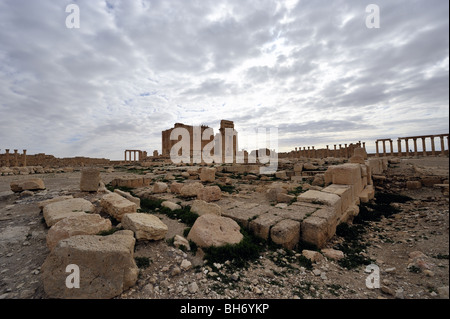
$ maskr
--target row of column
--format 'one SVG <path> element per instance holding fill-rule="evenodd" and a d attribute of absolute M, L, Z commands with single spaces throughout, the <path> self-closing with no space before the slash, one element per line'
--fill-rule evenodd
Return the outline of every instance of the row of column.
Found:
<path fill-rule="evenodd" d="M 5 149 L 5 165 L 6 167 L 10 167 L 10 155 L 13 155 L 9 153 L 10 151 L 10 149 Z M 14 166 L 17 167 L 19 166 L 19 158 L 18 150 L 16 149 L 14 149 Z M 22 159 L 22 165 L 23 167 L 27 166 L 26 155 L 26 149 L 23 150 Z"/>
<path fill-rule="evenodd" d="M 141 160 L 142 152 L 143 151 L 137 150 L 125 150 L 124 153 L 124 158 L 125 162 L 130 162 L 135 161 L 133 162 L 139 161 Z M 132 161 L 132 157 L 133 155 L 134 159 Z M 138 156 L 138 159 L 136 159 L 136 156 Z M 127 158 L 128 156 L 128 160 Z"/>
<path fill-rule="evenodd" d="M 410 156 L 409 140 L 413 140 L 414 150 L 413 152 L 414 156 L 418 156 L 418 152 L 417 139 L 421 139 L 422 141 L 422 152 L 423 156 L 427 156 L 426 143 L 425 141 L 427 137 L 431 139 L 431 148 L 432 156 L 436 155 L 435 143 L 434 138 L 436 137 L 440 137 L 441 154 L 445 156 L 445 148 L 444 137 L 446 136 L 447 138 L 447 147 L 448 149 L 449 141 L 449 135 L 438 135 L 440 136 L 432 136 L 412 137 L 398 138 L 397 142 L 398 144 L 398 156 L 402 156 L 402 145 L 401 141 L 403 140 L 405 141 L 406 151 L 406 156 Z"/>
<path fill-rule="evenodd" d="M 298 156 L 302 156 L 310 158 L 316 158 L 317 156 L 317 152 L 325 152 L 324 157 L 328 157 L 333 154 L 333 157 L 348 158 L 352 156 L 354 154 L 350 154 L 348 145 L 344 143 L 344 147 L 342 147 L 342 144 L 334 144 L 334 150 L 330 150 L 329 145 L 326 145 L 326 149 L 318 150 L 316 150 L 314 146 L 310 147 L 311 146 L 301 148 L 301 147 L 297 148 L 297 146 L 294 151 L 300 155 Z M 358 142 L 355 147 L 363 147 L 365 150 L 365 142 Z M 337 145 L 339 145 L 339 149 L 337 149 Z"/>
<path fill-rule="evenodd" d="M 406 156 L 409 156 L 412 152 L 416 157 L 418 154 L 418 147 L 417 140 L 420 139 L 422 140 L 422 154 L 427 157 L 426 141 L 427 137 L 431 139 L 431 151 L 433 156 L 437 155 L 436 154 L 435 143 L 435 137 L 440 137 L 441 153 L 443 155 L 445 155 L 445 148 L 444 137 L 447 137 L 447 147 L 448 149 L 449 137 L 448 133 L 442 135 L 419 136 L 413 137 L 403 137 L 397 139 L 398 148 L 397 152 L 397 156 L 402 156 L 402 140 L 406 141 L 405 142 L 406 152 Z M 390 155 L 394 157 L 393 140 L 391 139 L 379 139 L 375 141 L 376 145 L 376 156 L 380 156 L 379 142 L 382 142 L 383 152 L 383 156 L 386 156 L 386 142 L 389 142 L 390 146 Z M 411 152 L 409 142 L 411 139 L 413 142 L 414 151 Z"/>

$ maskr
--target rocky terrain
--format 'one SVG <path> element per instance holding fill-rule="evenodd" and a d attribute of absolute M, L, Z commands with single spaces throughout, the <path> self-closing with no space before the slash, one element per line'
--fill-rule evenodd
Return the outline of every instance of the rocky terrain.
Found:
<path fill-rule="evenodd" d="M 255 258 L 229 258 L 193 247 L 189 250 L 175 246 L 173 240 L 175 235 L 185 236 L 186 223 L 170 217 L 156 209 L 151 212 L 167 225 L 168 230 L 164 240 L 150 240 L 136 241 L 134 252 L 136 263 L 140 270 L 136 284 L 115 298 L 168 298 L 242 298 L 361 299 L 388 298 L 413 299 L 448 298 L 449 274 L 449 237 L 448 157 L 392 160 L 383 176 L 373 176 L 375 188 L 375 199 L 364 205 L 352 225 L 339 227 L 334 237 L 320 250 L 305 246 L 290 250 L 277 245 L 256 240 L 249 233 L 249 238 L 259 248 Z M 43 288 L 41 267 L 50 252 L 46 244 L 48 229 L 38 202 L 60 196 L 67 195 L 88 200 L 95 206 L 95 212 L 104 215 L 100 203 L 103 193 L 80 192 L 80 171 L 69 172 L 33 174 L 44 181 L 46 189 L 32 192 L 10 193 L 10 182 L 30 177 L 25 175 L 0 176 L 0 299 L 48 298 Z M 232 203 L 267 203 L 266 189 L 274 179 L 253 178 L 249 175 L 221 174 L 233 191 L 229 193 L 222 190 L 221 199 L 214 202 L 225 209 Z M 150 172 L 141 167 L 124 167 L 112 169 L 102 169 L 101 178 L 106 185 L 118 177 L 144 175 L 152 179 L 152 185 L 158 181 L 173 182 L 169 167 L 153 168 Z M 370 274 L 365 268 L 370 264 L 378 265 L 380 288 L 371 289 L 366 286 L 366 279 Z M 294 188 L 301 184 L 304 189 L 311 187 L 311 182 L 282 180 L 275 181 L 290 184 Z M 381 210 L 385 196 L 379 194 L 403 195 L 389 199 L 389 212 Z M 443 183 L 426 182 L 434 176 L 447 176 Z M 174 198 L 170 193 L 163 193 L 162 198 Z M 420 187 L 414 187 L 414 181 L 421 181 Z M 193 204 L 180 200 L 181 206 Z M 141 189 L 133 189 L 133 194 L 138 194 Z M 185 177 L 174 175 L 181 181 Z"/>

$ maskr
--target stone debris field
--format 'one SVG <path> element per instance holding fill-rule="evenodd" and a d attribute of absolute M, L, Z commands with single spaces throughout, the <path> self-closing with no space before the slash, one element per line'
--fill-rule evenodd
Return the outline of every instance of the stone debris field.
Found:
<path fill-rule="evenodd" d="M 109 166 L 71 167 L 55 169 L 29 166 L 21 169 L 0 168 L 0 299 L 84 298 L 211 298 L 368 299 L 387 298 L 410 299 L 449 298 L 449 274 L 449 208 L 448 157 L 387 157 L 369 156 L 358 148 L 350 159 L 328 157 L 321 159 L 300 158 L 279 160 L 277 173 L 269 175 L 259 175 L 259 166 L 247 164 L 191 165 L 156 162 L 145 167 L 135 164 Z M 69 265 L 76 265 L 79 270 L 79 287 L 68 287 Z M 379 286 L 371 287 L 365 281 L 371 273 L 367 268 L 368 264 L 378 267 Z"/>

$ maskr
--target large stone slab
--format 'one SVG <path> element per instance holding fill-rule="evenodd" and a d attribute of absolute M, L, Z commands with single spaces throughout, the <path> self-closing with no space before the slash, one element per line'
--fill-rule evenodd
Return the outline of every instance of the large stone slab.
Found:
<path fill-rule="evenodd" d="M 38 202 L 38 206 L 40 210 L 43 210 L 44 207 L 49 204 L 56 202 L 63 201 L 68 199 L 72 199 L 74 197 L 71 195 L 63 195 L 65 196 L 60 196 L 56 197 L 46 200 Z"/>
<path fill-rule="evenodd" d="M 341 212 L 344 212 L 349 206 L 353 204 L 356 200 L 353 196 L 352 185 L 342 185 L 332 184 L 321 190 L 324 192 L 334 194 L 339 196 L 341 200 Z"/>
<path fill-rule="evenodd" d="M 207 202 L 216 201 L 220 200 L 222 195 L 221 190 L 218 186 L 205 186 L 207 187 L 199 188 L 197 195 L 198 200 L 199 199 Z"/>
<path fill-rule="evenodd" d="M 300 222 L 288 219 L 284 219 L 279 222 L 274 226 L 270 229 L 270 237 L 273 242 L 277 244 L 281 245 L 285 248 L 289 249 L 293 249 L 298 243 L 300 238 Z"/>
<path fill-rule="evenodd" d="M 139 270 L 135 263 L 133 253 L 135 241 L 133 236 L 118 234 L 107 236 L 83 235 L 74 236 L 59 241 L 50 253 L 41 268 L 44 290 L 48 297 L 53 298 L 82 299 L 108 299 L 117 296 L 134 285 L 137 281 Z M 74 274 L 73 270 L 66 271 L 68 265 L 76 265 L 79 270 L 79 288 L 69 288 L 66 284 L 69 275 Z"/>
<path fill-rule="evenodd" d="M 102 231 L 106 231 L 111 229 L 112 225 L 110 220 L 102 218 L 99 214 L 86 214 L 85 215 L 75 216 L 65 218 L 61 220 L 55 224 L 51 227 L 47 234 L 46 240 L 48 248 L 52 250 L 59 241 L 76 235 L 96 235 Z"/>
<path fill-rule="evenodd" d="M 105 195 L 101 199 L 100 204 L 103 210 L 108 214 L 116 219 L 116 220 L 121 221 L 124 215 L 131 213 L 136 213 L 137 209 L 136 204 L 130 201 L 116 193 L 110 193 Z"/>
<path fill-rule="evenodd" d="M 205 214 L 214 214 L 220 216 L 222 215 L 222 210 L 220 206 L 216 204 L 213 203 L 209 203 L 202 200 L 194 200 L 192 205 L 190 211 L 197 214 L 201 216 Z"/>
<path fill-rule="evenodd" d="M 100 173 L 99 169 L 95 168 L 86 168 L 81 171 L 80 185 L 80 189 L 81 191 L 90 192 L 94 192 L 98 191 L 100 184 L 101 179 L 100 177 Z"/>
<path fill-rule="evenodd" d="M 214 246 L 219 247 L 228 244 L 237 244 L 244 238 L 240 230 L 240 226 L 232 219 L 225 217 L 218 216 L 214 214 L 206 214 L 197 218 L 188 235 L 187 239 L 192 241 L 201 247 L 207 247 Z"/>
<path fill-rule="evenodd" d="M 21 192 L 25 190 L 35 191 L 38 190 L 44 190 L 45 186 L 43 180 L 39 178 L 31 178 L 33 179 L 29 179 L 13 181 L 10 183 L 10 187 L 13 192 Z"/>
<path fill-rule="evenodd" d="M 95 207 L 92 203 L 84 199 L 80 198 L 74 198 L 61 201 L 51 203 L 47 205 L 43 208 L 43 215 L 46 222 L 47 226 L 51 227 L 52 226 L 61 220 L 68 217 L 85 215 L 86 213 L 90 213 L 94 211 Z"/>
<path fill-rule="evenodd" d="M 140 203 L 140 198 L 136 197 L 132 195 L 128 192 L 123 191 L 119 189 L 114 189 L 114 192 L 127 199 L 132 202 L 136 204 L 137 209 L 139 209 L 141 208 Z"/>
<path fill-rule="evenodd" d="M 253 203 L 246 203 L 233 208 L 231 207 L 227 209 L 222 210 L 222 216 L 231 218 L 243 226 L 243 227 L 248 228 L 249 226 L 249 222 L 253 220 L 259 216 L 268 212 L 273 207 L 268 205 L 260 205 Z"/>
<path fill-rule="evenodd" d="M 283 218 L 276 213 L 270 212 L 268 213 L 259 215 L 258 217 L 253 220 L 249 221 L 249 228 L 253 233 L 255 235 L 263 239 L 268 240 L 269 238 L 270 232 L 270 228 L 283 219 Z"/>
<path fill-rule="evenodd" d="M 201 181 L 204 182 L 211 182 L 215 181 L 215 177 L 216 169 L 214 168 L 203 167 L 205 168 L 201 168 L 199 176 Z"/>
<path fill-rule="evenodd" d="M 132 230 L 134 233 L 137 240 L 159 240 L 164 239 L 167 232 L 168 228 L 159 218 L 155 216 L 150 214 L 140 213 L 133 213 L 129 214 L 125 214 L 122 219 L 122 225 L 124 229 Z"/>
<path fill-rule="evenodd" d="M 297 197 L 297 202 L 306 202 L 315 204 L 324 205 L 331 207 L 335 210 L 337 214 L 341 214 L 342 210 L 341 199 L 338 195 L 321 191 L 312 190 L 308 190 Z"/>
<path fill-rule="evenodd" d="M 195 183 L 187 183 L 182 186 L 180 190 L 180 195 L 183 197 L 197 197 L 199 190 L 200 190 L 204 187 L 201 183 L 197 182 L 193 182 Z"/>
<path fill-rule="evenodd" d="M 314 245 L 318 248 L 323 248 L 326 243 L 332 236 L 332 235 L 328 233 L 329 229 L 329 226 L 326 219 L 319 217 L 314 216 L 310 216 L 304 220 L 301 224 L 301 231 L 300 236 L 302 241 Z"/>

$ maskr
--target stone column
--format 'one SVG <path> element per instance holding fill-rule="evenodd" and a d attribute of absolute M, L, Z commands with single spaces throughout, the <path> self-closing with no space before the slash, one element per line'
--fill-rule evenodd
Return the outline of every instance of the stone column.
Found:
<path fill-rule="evenodd" d="M 445 149 L 444 140 L 444 136 L 440 136 L 441 152 L 442 155 L 445 155 Z"/>
<path fill-rule="evenodd" d="M 426 150 L 426 146 L 425 139 L 424 137 L 421 138 L 422 140 L 423 156 L 427 156 Z"/>
<path fill-rule="evenodd" d="M 127 151 L 125 149 L 124 154 L 124 160 L 126 164 L 127 157 L 126 159 L 127 155 Z"/>
<path fill-rule="evenodd" d="M 26 167 L 27 165 L 26 151 L 28 150 L 24 149 L 23 150 L 23 166 Z"/>
<path fill-rule="evenodd" d="M 362 146 L 364 150 L 366 149 L 365 142 L 362 142 L 362 145 L 364 146 Z"/>
<path fill-rule="evenodd" d="M 414 146 L 414 156 L 417 156 L 417 138 L 413 138 Z"/>
<path fill-rule="evenodd" d="M 342 158 L 343 157 L 342 148 L 342 144 L 339 144 L 339 158 Z"/>
<path fill-rule="evenodd" d="M 338 145 L 334 144 L 334 150 L 333 157 L 336 157 L 337 151 L 337 146 Z"/>
<path fill-rule="evenodd" d="M 311 156 L 310 150 L 310 146 L 308 146 L 307 149 L 308 149 L 307 153 L 307 157 L 310 158 Z"/>
<path fill-rule="evenodd" d="M 376 156 L 379 157 L 379 150 L 378 141 L 374 142 L 376 143 Z"/>
<path fill-rule="evenodd" d="M 314 146 L 312 146 L 312 157 L 315 158 L 316 158 L 316 151 Z"/>
<path fill-rule="evenodd" d="M 347 144 L 345 144 L 345 157 L 348 158 L 348 151 Z"/>
<path fill-rule="evenodd" d="M 398 152 L 398 156 L 401 157 L 402 155 L 401 143 L 401 139 L 398 139 L 397 142 Z"/>
<path fill-rule="evenodd" d="M 18 167 L 18 151 L 16 148 L 14 151 L 14 166 L 17 167 Z"/>
<path fill-rule="evenodd" d="M 390 150 L 391 156 L 394 156 L 393 143 L 393 141 L 391 140 L 389 140 L 390 144 Z"/>
<path fill-rule="evenodd" d="M 329 145 L 326 145 L 326 157 L 329 157 Z"/>
<path fill-rule="evenodd" d="M 8 167 L 10 166 L 9 157 L 9 151 L 10 151 L 9 149 L 5 149 L 5 166 Z"/>
<path fill-rule="evenodd" d="M 406 147 L 406 156 L 409 156 L 409 147 L 408 138 L 405 139 Z"/>
<path fill-rule="evenodd" d="M 382 142 L 383 144 L 383 155 L 385 158 L 386 154 L 386 146 L 385 142 L 387 141 L 383 140 Z"/>
<path fill-rule="evenodd" d="M 431 143 L 432 151 L 432 155 L 435 156 L 435 147 L 434 136 L 431 136 Z"/>

